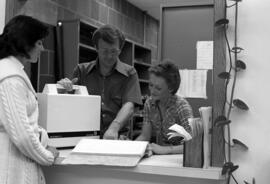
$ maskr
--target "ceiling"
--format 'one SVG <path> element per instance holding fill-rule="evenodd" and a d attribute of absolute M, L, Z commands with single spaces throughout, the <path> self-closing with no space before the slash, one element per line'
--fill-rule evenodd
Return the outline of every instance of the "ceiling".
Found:
<path fill-rule="evenodd" d="M 129 2 L 142 10 L 147 12 L 150 15 L 159 20 L 160 16 L 160 6 L 161 4 L 165 4 L 176 3 L 180 1 L 181 0 L 126 0 Z"/>

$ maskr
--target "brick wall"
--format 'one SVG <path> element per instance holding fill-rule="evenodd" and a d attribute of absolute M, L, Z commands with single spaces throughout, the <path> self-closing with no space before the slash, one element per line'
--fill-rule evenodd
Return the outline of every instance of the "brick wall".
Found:
<path fill-rule="evenodd" d="M 138 8 L 125 0 L 23 0 L 25 1 L 17 0 L 9 0 L 8 2 L 7 19 L 17 14 L 24 14 L 32 16 L 48 24 L 55 26 L 57 21 L 57 20 L 70 19 L 81 19 L 98 27 L 104 24 L 112 24 L 122 30 L 127 38 L 131 40 L 147 46 L 152 49 L 152 59 L 154 63 L 157 59 L 158 31 L 159 21 L 146 14 Z M 54 65 L 55 58 L 54 43 L 55 39 L 53 34 L 51 33 L 45 44 L 44 43 L 46 49 L 41 56 L 39 82 L 41 87 L 45 82 L 55 82 L 54 75 L 55 70 Z M 52 32 L 53 28 L 49 29 Z"/>

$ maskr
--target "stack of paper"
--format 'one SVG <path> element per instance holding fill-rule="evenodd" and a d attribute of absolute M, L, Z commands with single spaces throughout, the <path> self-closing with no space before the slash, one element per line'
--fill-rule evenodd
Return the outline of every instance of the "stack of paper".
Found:
<path fill-rule="evenodd" d="M 82 139 L 76 146 L 72 151 L 62 163 L 65 164 L 99 165 L 120 166 L 136 166 L 141 158 L 144 156 L 145 152 L 148 142 L 144 141 L 130 141 L 112 140 L 90 139 Z"/>
<path fill-rule="evenodd" d="M 203 123 L 204 132 L 203 143 L 204 161 L 203 168 L 208 168 L 210 166 L 210 162 L 211 158 L 210 159 L 211 149 L 211 134 L 209 132 L 212 126 L 212 107 L 203 107 L 199 108 L 200 115 Z"/>

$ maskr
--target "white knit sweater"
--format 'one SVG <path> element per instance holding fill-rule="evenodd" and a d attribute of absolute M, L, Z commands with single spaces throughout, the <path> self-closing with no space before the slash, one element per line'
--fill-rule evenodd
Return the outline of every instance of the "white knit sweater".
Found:
<path fill-rule="evenodd" d="M 48 137 L 46 132 L 38 126 L 38 108 L 34 90 L 26 74 L 23 69 L 23 65 L 14 57 L 9 57 L 4 59 L 0 60 L 0 148 L 0 184 L 32 184 L 45 183 L 44 177 L 39 164 L 44 165 L 49 165 L 53 163 L 54 158 L 52 153 L 45 149 Z"/>

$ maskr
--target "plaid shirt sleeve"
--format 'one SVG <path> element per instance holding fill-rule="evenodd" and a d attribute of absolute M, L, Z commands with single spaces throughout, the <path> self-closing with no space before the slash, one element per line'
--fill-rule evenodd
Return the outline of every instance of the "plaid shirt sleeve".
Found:
<path fill-rule="evenodd" d="M 191 133 L 191 128 L 188 121 L 189 118 L 193 118 L 193 112 L 191 107 L 189 103 L 184 99 L 182 99 L 179 106 L 176 108 L 178 109 L 176 109 L 179 120 L 179 124 L 184 127 L 187 132 Z"/>

